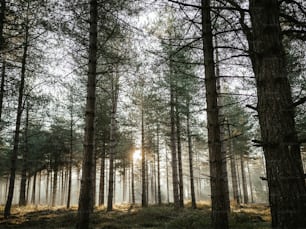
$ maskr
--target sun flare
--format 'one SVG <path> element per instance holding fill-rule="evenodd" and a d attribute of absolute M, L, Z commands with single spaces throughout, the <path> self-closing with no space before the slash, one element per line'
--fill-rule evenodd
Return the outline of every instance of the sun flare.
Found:
<path fill-rule="evenodd" d="M 142 150 L 138 149 L 134 151 L 133 156 L 133 160 L 136 161 L 141 160 L 141 151 Z"/>

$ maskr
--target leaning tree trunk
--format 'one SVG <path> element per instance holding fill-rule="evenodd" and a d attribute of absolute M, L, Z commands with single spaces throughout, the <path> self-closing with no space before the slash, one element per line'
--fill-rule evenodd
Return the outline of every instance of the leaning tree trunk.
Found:
<path fill-rule="evenodd" d="M 13 198 L 15 182 L 17 158 L 18 153 L 19 149 L 19 137 L 22 113 L 23 113 L 23 105 L 24 89 L 26 74 L 26 67 L 28 54 L 29 36 L 29 27 L 28 14 L 26 19 L 25 26 L 25 38 L 24 43 L 22 60 L 21 73 L 21 77 L 19 87 L 19 94 L 18 99 L 17 114 L 15 127 L 14 140 L 14 144 L 11 159 L 10 178 L 8 195 L 7 200 L 5 207 L 4 213 L 4 217 L 7 218 L 10 216 L 11 207 Z M 28 0 L 27 11 L 29 11 L 29 2 Z"/>
<path fill-rule="evenodd" d="M 82 178 L 77 219 L 76 229 L 88 229 L 89 227 L 90 215 L 92 207 L 92 195 L 93 181 L 91 176 L 92 174 L 92 169 L 94 161 L 94 134 L 95 108 L 96 86 L 96 78 L 97 56 L 97 32 L 98 10 L 98 5 L 97 0 L 90 0 L 90 17 L 89 24 L 90 22 L 89 37 L 89 49 L 88 72 L 87 94 L 86 105 L 85 130 L 84 141 L 84 154 L 82 172 Z"/>
<path fill-rule="evenodd" d="M 212 221 L 214 229 L 224 229 L 228 228 L 228 211 L 229 207 L 228 194 L 226 166 L 226 157 L 222 154 L 221 143 L 219 117 L 219 111 L 217 99 L 217 95 L 216 78 L 214 64 L 213 46 L 212 35 L 212 29 L 210 13 L 210 0 L 202 0 L 202 31 L 204 55 L 205 75 L 206 96 L 207 108 L 207 117 L 208 139 L 210 170 L 211 193 L 212 207 Z"/>
<path fill-rule="evenodd" d="M 288 81 L 288 75 L 286 68 L 284 48 L 282 44 L 279 16 L 280 12 L 278 0 L 267 0 L 263 1 L 255 0 L 250 0 L 250 7 L 253 35 L 252 41 L 250 39 L 251 57 L 256 80 L 258 104 L 257 107 L 262 138 L 261 143 L 263 147 L 266 163 L 266 167 L 269 190 L 269 199 L 271 208 L 272 224 L 272 228 L 305 228 L 306 224 L 306 190 L 299 142 L 295 126 L 294 113 L 294 105 L 291 94 L 290 85 Z"/>

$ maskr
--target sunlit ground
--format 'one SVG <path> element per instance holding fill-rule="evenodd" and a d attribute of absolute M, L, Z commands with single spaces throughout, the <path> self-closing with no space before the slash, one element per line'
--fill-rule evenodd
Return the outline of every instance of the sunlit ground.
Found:
<path fill-rule="evenodd" d="M 173 210 L 173 206 L 168 205 L 164 205 L 160 207 L 152 206 L 142 209 L 138 206 L 132 206 L 127 204 L 123 205 L 116 205 L 114 212 L 106 212 L 104 207 L 96 208 L 91 220 L 92 228 L 101 229 L 106 228 L 110 229 L 139 228 L 159 228 L 178 229 L 182 228 L 195 229 L 211 228 L 210 219 L 210 207 L 206 202 L 198 203 L 198 209 L 194 210 L 190 209 L 190 203 L 187 203 L 185 209 L 177 210 Z M 74 228 L 76 220 L 77 208 L 73 207 L 68 210 L 64 208 L 51 208 L 43 206 L 31 206 L 23 208 L 13 207 L 12 212 L 12 217 L 8 220 L 3 219 L 3 206 L 0 207 L 0 229 L 10 228 L 37 229 L 41 228 L 64 229 Z M 230 228 L 234 228 L 249 229 L 247 228 L 266 229 L 271 228 L 269 210 L 265 205 L 255 204 L 257 205 L 246 205 L 241 208 L 237 208 L 231 213 L 230 220 Z"/>

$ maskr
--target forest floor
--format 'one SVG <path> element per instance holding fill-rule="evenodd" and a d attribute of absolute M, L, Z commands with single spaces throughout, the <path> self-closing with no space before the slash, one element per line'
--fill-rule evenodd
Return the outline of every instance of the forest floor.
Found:
<path fill-rule="evenodd" d="M 152 206 L 143 209 L 138 206 L 131 207 L 130 205 L 124 205 L 116 206 L 114 211 L 110 212 L 106 212 L 104 208 L 97 208 L 92 216 L 91 223 L 93 229 L 129 229 L 150 228 L 181 229 L 185 228 L 192 229 L 200 229 L 211 228 L 210 213 L 210 206 L 206 203 L 200 203 L 197 210 L 190 209 L 190 204 L 187 204 L 186 208 L 178 210 L 174 210 L 172 206 L 166 205 L 160 207 L 156 206 Z M 41 206 L 34 206 L 22 208 L 16 207 L 12 208 L 12 216 L 8 219 L 3 219 L 3 206 L 0 206 L 0 229 L 14 228 L 31 229 L 71 229 L 75 227 L 77 211 L 76 206 L 70 209 L 60 208 L 49 208 Z M 270 220 L 269 209 L 266 205 L 258 204 L 245 205 L 234 208 L 230 216 L 230 228 L 237 229 L 266 229 L 270 228 Z"/>

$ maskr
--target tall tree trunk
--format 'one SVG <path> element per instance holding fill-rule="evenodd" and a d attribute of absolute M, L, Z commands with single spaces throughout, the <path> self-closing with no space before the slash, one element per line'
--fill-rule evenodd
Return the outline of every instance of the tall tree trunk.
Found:
<path fill-rule="evenodd" d="M 157 130 L 156 128 L 157 134 L 156 132 L 157 136 L 157 185 L 158 205 L 161 205 L 162 204 L 161 195 L 161 179 L 160 174 L 161 176 L 160 167 L 160 146 L 159 148 L 160 140 L 160 133 L 159 135 L 160 127 L 158 122 L 157 126 Z"/>
<path fill-rule="evenodd" d="M 67 201 L 66 208 L 70 209 L 71 198 L 72 174 L 73 155 L 73 101 L 72 88 L 71 91 L 71 96 L 70 119 L 70 141 L 69 154 L 68 177 L 68 190 Z"/>
<path fill-rule="evenodd" d="M 123 167 L 122 182 L 122 203 L 126 202 L 125 201 L 127 191 L 126 186 L 126 167 L 124 163 Z"/>
<path fill-rule="evenodd" d="M 193 165 L 193 156 L 192 141 L 190 127 L 190 110 L 189 101 L 187 101 L 187 130 L 188 146 L 189 164 L 190 182 L 191 194 L 191 198 L 192 208 L 195 209 L 196 209 L 196 202 L 195 193 L 194 182 Z"/>
<path fill-rule="evenodd" d="M 51 205 L 53 208 L 56 204 L 57 195 L 57 191 L 58 185 L 57 186 L 58 180 L 58 165 L 55 165 L 53 178 L 52 193 L 52 200 Z"/>
<path fill-rule="evenodd" d="M 227 122 L 227 127 L 229 140 L 228 147 L 229 154 L 230 160 L 231 177 L 232 181 L 233 197 L 233 198 L 237 205 L 238 204 L 240 203 L 240 201 L 238 189 L 237 174 L 236 167 L 236 163 L 235 156 L 233 151 L 234 147 L 233 146 L 233 142 L 232 135 L 229 123 Z"/>
<path fill-rule="evenodd" d="M 166 155 L 165 153 L 166 161 L 166 183 L 167 197 L 167 201 L 168 205 L 170 203 L 169 190 L 169 170 L 168 163 L 169 165 L 168 160 L 168 156 L 167 145 L 166 147 Z"/>
<path fill-rule="evenodd" d="M 38 190 L 38 202 L 36 203 L 40 204 L 41 202 L 41 185 L 42 187 L 41 180 L 42 182 L 41 175 L 41 171 L 39 171 L 39 179 L 38 183 L 39 181 Z"/>
<path fill-rule="evenodd" d="M 142 100 L 141 109 L 141 151 L 142 155 L 141 160 L 142 165 L 141 169 L 142 183 L 142 207 L 147 207 L 148 205 L 147 190 L 146 183 L 147 185 L 146 174 L 146 157 L 145 150 L 144 125 L 144 113 L 143 102 Z"/>
<path fill-rule="evenodd" d="M 171 127 L 170 144 L 172 160 L 171 162 L 172 168 L 172 174 L 173 194 L 174 207 L 179 209 L 180 205 L 179 190 L 178 167 L 177 165 L 178 163 L 177 155 L 176 138 L 176 131 L 175 110 L 175 93 L 174 82 L 172 74 L 170 76 L 170 123 Z M 171 59 L 170 62 L 170 72 L 172 67 Z"/>
<path fill-rule="evenodd" d="M 102 152 L 100 166 L 100 176 L 99 193 L 99 206 L 103 206 L 104 205 L 105 187 L 105 165 L 106 151 L 106 147 L 105 140 L 103 140 L 102 147 Z"/>
<path fill-rule="evenodd" d="M 114 177 L 116 175 L 114 166 L 116 141 L 115 133 L 116 131 L 116 123 L 117 103 L 118 99 L 119 87 L 118 82 L 119 84 L 119 79 L 117 75 L 116 75 L 115 79 L 113 76 L 112 81 L 111 87 L 112 103 L 111 117 L 110 132 L 110 140 L 109 161 L 109 177 L 108 194 L 107 211 L 112 211 L 113 209 L 113 204 L 115 193 L 114 189 L 115 185 Z"/>
<path fill-rule="evenodd" d="M 176 128 L 177 144 L 177 148 L 178 164 L 179 182 L 179 205 L 182 209 L 184 206 L 184 197 L 183 178 L 182 157 L 181 137 L 181 129 L 180 118 L 178 100 L 178 92 L 176 92 L 175 95 L 176 119 Z"/>
<path fill-rule="evenodd" d="M 50 176 L 50 172 L 48 168 L 47 170 L 46 185 L 46 205 L 49 205 L 49 186 L 50 180 L 49 182 Z"/>
<path fill-rule="evenodd" d="M 31 204 L 33 204 L 33 206 L 36 202 L 36 184 L 37 172 L 35 171 L 33 176 L 32 191 Z"/>
<path fill-rule="evenodd" d="M 211 19 L 210 14 L 210 0 L 202 0 L 202 31 L 204 55 L 205 75 L 206 96 L 207 108 L 208 145 L 209 147 L 210 175 L 211 189 L 212 211 L 212 222 L 215 229 L 228 229 L 228 209 L 229 209 L 227 180 L 226 165 L 226 156 L 222 154 L 221 145 L 219 115 L 219 111 L 217 99 L 216 77 L 215 73 L 214 62 Z"/>
<path fill-rule="evenodd" d="M 14 193 L 15 182 L 17 158 L 18 153 L 19 149 L 19 140 L 20 136 L 19 135 L 20 131 L 21 119 L 23 111 L 23 105 L 24 89 L 26 74 L 26 67 L 28 54 L 29 28 L 29 23 L 28 19 L 29 15 L 29 7 L 30 1 L 28 0 L 27 5 L 27 15 L 25 23 L 25 32 L 23 52 L 22 60 L 21 73 L 21 77 L 19 87 L 18 103 L 16 120 L 14 136 L 14 144 L 13 149 L 10 160 L 11 160 L 10 177 L 9 190 L 5 207 L 4 213 L 4 217 L 7 218 L 10 216 L 11 207 Z"/>
<path fill-rule="evenodd" d="M 24 206 L 27 204 L 26 201 L 26 187 L 27 175 L 28 157 L 28 137 L 29 119 L 29 102 L 27 99 L 26 106 L 26 114 L 24 138 L 24 146 L 22 158 L 22 167 L 21 176 L 20 189 L 19 202 L 19 206 Z"/>
<path fill-rule="evenodd" d="M 249 157 L 247 160 L 247 165 L 248 175 L 250 188 L 251 202 L 252 203 L 254 203 L 253 187 L 252 179 L 251 176 L 249 162 Z"/>
<path fill-rule="evenodd" d="M 92 198 L 92 193 L 93 183 L 92 172 L 94 160 L 94 139 L 95 109 L 96 87 L 96 78 L 97 56 L 97 32 L 98 10 L 98 5 L 97 0 L 90 0 L 90 17 L 89 22 L 90 26 L 89 31 L 89 49 L 88 72 L 87 92 L 86 105 L 85 130 L 84 141 L 84 154 L 82 172 L 82 178 L 80 194 L 79 200 L 79 204 L 76 229 L 89 229 L 90 215 L 92 208 L 93 201 Z"/>
<path fill-rule="evenodd" d="M 279 18 L 280 12 L 278 0 L 269 0 L 261 1 L 250 0 L 250 10 L 253 35 L 252 39 L 249 39 L 252 62 L 256 80 L 258 104 L 257 107 L 261 132 L 262 144 L 266 161 L 266 167 L 269 190 L 269 200 L 271 208 L 272 224 L 272 228 L 304 228 L 306 225 L 306 191 L 304 174 L 301 157 L 300 146 L 295 126 L 294 113 L 294 107 L 291 94 L 290 85 L 288 81 L 288 74 L 286 70 L 286 63 L 284 49 L 281 38 L 281 31 Z"/>
<path fill-rule="evenodd" d="M 249 202 L 248 197 L 247 183 L 244 165 L 244 159 L 242 154 L 240 154 L 240 164 L 241 168 L 242 184 L 243 191 L 244 203 L 247 204 Z"/>
<path fill-rule="evenodd" d="M 131 173 L 131 182 L 132 188 L 131 186 L 132 190 L 132 203 L 134 206 L 135 202 L 135 188 L 134 173 L 134 161 L 132 156 L 132 161 L 131 170 L 132 168 Z"/>

